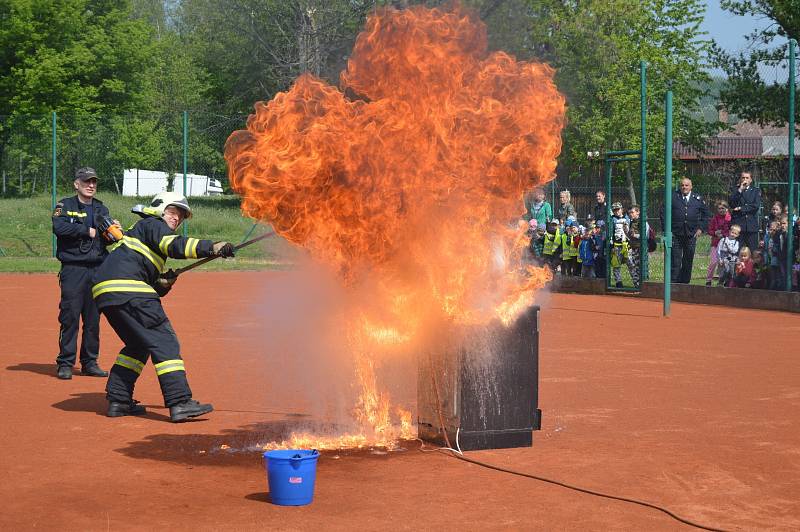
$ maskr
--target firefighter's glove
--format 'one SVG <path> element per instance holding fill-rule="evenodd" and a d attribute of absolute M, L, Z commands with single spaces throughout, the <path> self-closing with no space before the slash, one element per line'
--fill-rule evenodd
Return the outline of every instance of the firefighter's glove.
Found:
<path fill-rule="evenodd" d="M 157 282 L 160 286 L 167 289 L 171 288 L 178 278 L 178 274 L 172 269 L 171 269 L 166 272 L 164 272 L 158 277 Z"/>
<path fill-rule="evenodd" d="M 235 256 L 235 251 L 234 246 L 230 243 L 221 241 L 213 244 L 213 251 L 214 255 L 226 258 Z"/>

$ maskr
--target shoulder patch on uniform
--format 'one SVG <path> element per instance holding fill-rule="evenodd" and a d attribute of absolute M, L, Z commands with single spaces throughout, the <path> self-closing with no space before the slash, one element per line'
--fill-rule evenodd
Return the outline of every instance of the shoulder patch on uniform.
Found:
<path fill-rule="evenodd" d="M 62 210 L 63 204 L 59 203 L 53 212 L 53 217 L 57 217 L 61 215 L 62 214 Z"/>

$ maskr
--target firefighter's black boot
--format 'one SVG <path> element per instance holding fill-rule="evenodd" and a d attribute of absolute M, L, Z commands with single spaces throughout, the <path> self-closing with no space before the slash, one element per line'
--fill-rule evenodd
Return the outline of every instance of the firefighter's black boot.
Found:
<path fill-rule="evenodd" d="M 138 401 L 133 400 L 129 402 L 122 402 L 110 401 L 107 413 L 107 417 L 137 416 L 146 414 L 146 408 L 138 404 Z"/>
<path fill-rule="evenodd" d="M 94 363 L 95 364 L 90 364 L 82 367 L 81 371 L 81 375 L 87 376 L 100 377 L 108 377 L 108 372 L 101 369 L 98 364 Z"/>
<path fill-rule="evenodd" d="M 190 399 L 169 408 L 170 410 L 170 417 L 172 422 L 179 422 L 208 413 L 213 412 L 213 406 L 210 404 L 202 404 L 194 400 Z"/>
<path fill-rule="evenodd" d="M 72 375 L 73 371 L 71 366 L 59 365 L 57 368 L 57 378 L 63 380 L 68 380 L 72 379 Z"/>

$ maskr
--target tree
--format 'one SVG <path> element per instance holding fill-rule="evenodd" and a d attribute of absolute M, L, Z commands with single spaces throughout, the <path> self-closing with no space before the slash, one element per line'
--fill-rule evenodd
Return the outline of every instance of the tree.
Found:
<path fill-rule="evenodd" d="M 190 47 L 195 60 L 209 75 L 209 86 L 204 95 L 217 111 L 227 114 L 249 111 L 255 102 L 269 99 L 278 91 L 287 89 L 302 72 L 309 72 L 330 82 L 336 83 L 358 32 L 362 27 L 367 13 L 376 6 L 375 0 L 231 0 L 224 2 L 209 0 L 182 0 L 174 13 L 179 35 Z"/>
<path fill-rule="evenodd" d="M 648 63 L 648 143 L 651 153 L 663 146 L 663 96 L 668 87 L 675 93 L 675 137 L 698 145 L 704 136 L 714 131 L 715 124 L 709 124 L 698 118 L 698 102 L 707 89 L 709 79 L 704 69 L 704 58 L 709 45 L 699 28 L 704 15 L 704 3 L 699 0 L 590 0 L 583 2 L 552 0 L 529 0 L 532 11 L 532 41 L 535 56 L 557 68 L 556 83 L 568 99 L 568 124 L 564 134 L 564 149 L 560 162 L 562 167 L 573 173 L 588 162 L 586 152 L 638 148 L 640 135 L 640 97 L 639 64 L 642 59 Z M 649 167 L 650 175 L 660 175 L 662 158 L 650 156 Z"/>
<path fill-rule="evenodd" d="M 746 37 L 748 44 L 746 51 L 736 54 L 730 54 L 715 43 L 712 52 L 713 63 L 728 76 L 728 87 L 721 91 L 721 100 L 727 109 L 741 118 L 763 124 L 784 125 L 788 119 L 788 84 L 764 77 L 765 67 L 774 72 L 776 67 L 787 65 L 788 44 L 775 45 L 778 40 L 800 38 L 800 6 L 796 0 L 722 0 L 719 5 L 735 15 L 751 15 L 773 21 L 765 30 L 755 31 Z"/>
<path fill-rule="evenodd" d="M 5 166 L 10 141 L 15 140 L 14 152 L 35 155 L 34 159 L 43 159 L 48 150 L 42 150 L 41 139 L 47 138 L 50 127 L 49 112 L 58 111 L 71 116 L 76 129 L 64 132 L 64 140 L 87 132 L 76 128 L 90 126 L 91 119 L 106 113 L 135 113 L 145 102 L 144 96 L 147 80 L 140 74 L 152 64 L 153 52 L 150 26 L 143 21 L 132 18 L 129 2 L 106 0 L 66 0 L 58 2 L 46 2 L 27 0 L 4 0 L 0 5 L 0 129 L 0 165 Z M 73 154 L 64 158 L 65 172 L 71 174 L 76 162 Z M 33 139 L 36 145 L 30 145 L 25 139 Z"/>

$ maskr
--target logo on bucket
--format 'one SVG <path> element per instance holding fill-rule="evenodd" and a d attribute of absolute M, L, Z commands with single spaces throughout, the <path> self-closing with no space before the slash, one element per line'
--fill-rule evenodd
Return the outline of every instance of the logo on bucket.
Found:
<path fill-rule="evenodd" d="M 289 483 L 294 484 L 298 484 L 302 483 L 303 480 L 302 477 L 289 477 Z"/>

